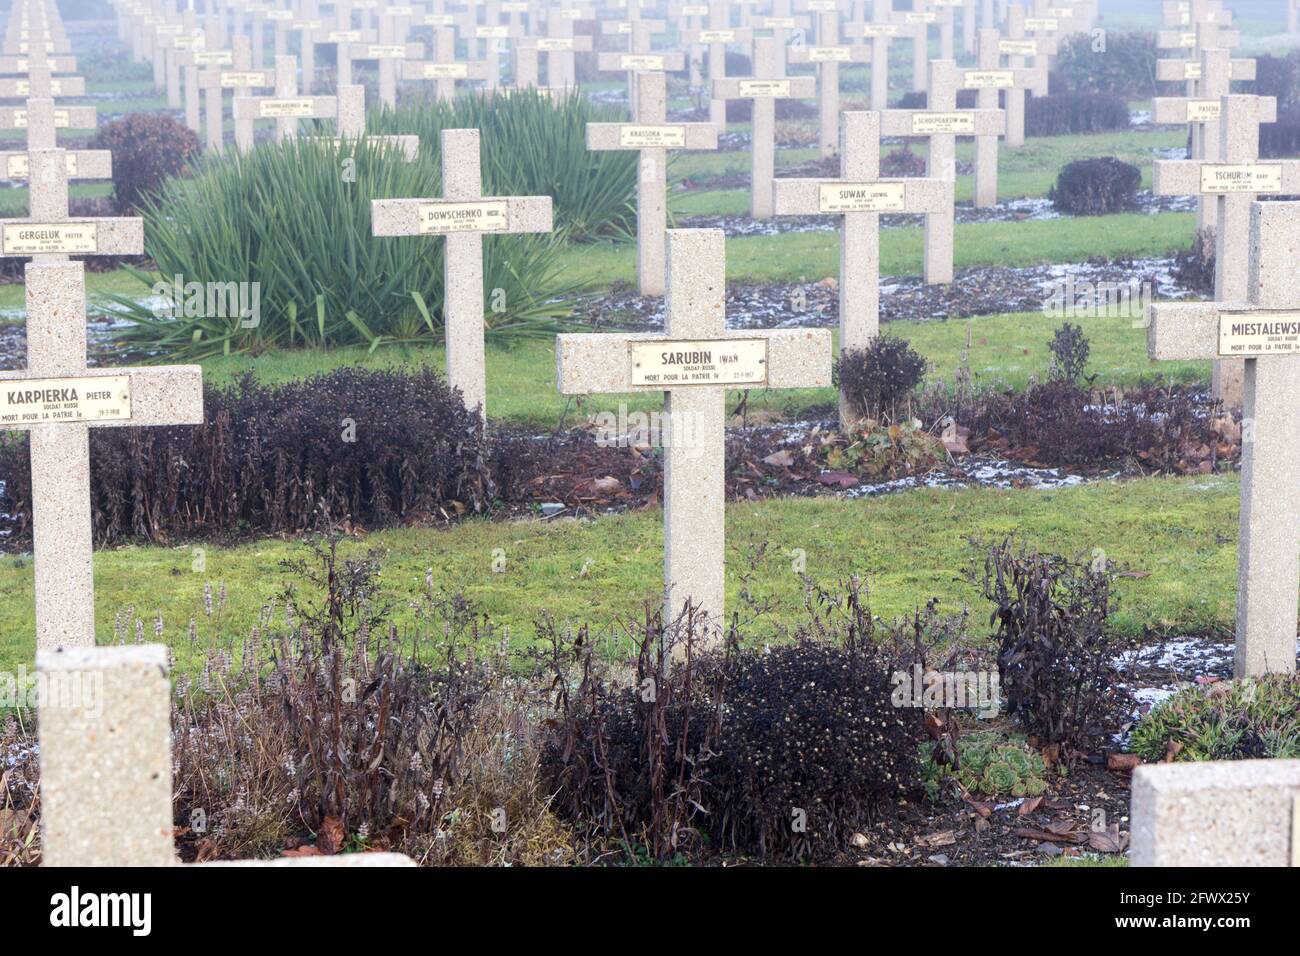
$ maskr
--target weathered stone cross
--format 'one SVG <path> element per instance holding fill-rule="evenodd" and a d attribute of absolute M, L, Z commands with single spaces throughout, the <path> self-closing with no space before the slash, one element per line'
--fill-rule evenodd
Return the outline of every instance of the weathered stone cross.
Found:
<path fill-rule="evenodd" d="M 251 96 L 253 89 L 274 89 L 276 80 L 274 70 L 256 69 L 251 68 L 251 51 L 248 37 L 236 36 L 232 40 L 231 69 L 201 70 L 198 76 L 198 85 L 204 92 L 205 129 L 207 146 L 220 154 L 224 149 L 224 125 L 223 106 L 224 90 L 231 89 L 235 98 Z M 235 120 L 236 139 L 251 143 L 253 139 L 253 117 Z"/>
<path fill-rule="evenodd" d="M 1300 599 L 1300 511 L 1296 502 L 1296 449 L 1300 443 L 1300 289 L 1296 282 L 1296 265 L 1300 260 L 1300 202 L 1253 202 L 1248 205 L 1247 250 L 1230 241 L 1227 254 L 1246 260 L 1248 271 L 1246 295 L 1236 300 L 1190 303 L 1158 303 L 1150 305 L 1149 355 L 1158 360 L 1244 359 L 1243 440 L 1234 671 L 1236 677 L 1295 672 L 1297 651 L 1297 603 Z M 1285 175 L 1287 192 L 1300 192 L 1300 162 Z M 1283 177 L 1274 169 L 1266 175 Z M 1265 175 L 1257 166 L 1254 175 Z"/>
<path fill-rule="evenodd" d="M 1300 159 L 1259 161 L 1259 126 L 1276 120 L 1276 100 L 1270 97 L 1235 95 L 1220 98 L 1219 155 L 1201 160 L 1156 160 L 1153 165 L 1153 192 L 1158 195 L 1208 195 L 1216 200 L 1215 300 L 1240 301 L 1246 297 L 1248 266 L 1244 253 L 1251 202 L 1255 196 L 1266 194 L 1285 195 L 1300 193 Z M 1213 393 L 1231 408 L 1240 407 L 1242 399 L 1242 364 L 1237 360 L 1219 360 L 1214 364 Z"/>
<path fill-rule="evenodd" d="M 1227 49 L 1208 49 L 1201 52 L 1200 59 L 1165 58 L 1157 60 L 1157 78 L 1166 81 L 1186 81 L 1187 91 L 1185 97 L 1158 97 L 1153 100 L 1153 120 L 1160 124 L 1190 124 L 1192 132 L 1192 158 L 1204 160 L 1219 156 L 1220 98 L 1231 93 L 1231 81 L 1254 80 L 1256 73 L 1255 59 L 1231 58 Z M 1217 222 L 1217 203 L 1202 195 L 1198 197 L 1198 229 L 1214 228 Z"/>
<path fill-rule="evenodd" d="M 667 234 L 667 291 L 664 332 L 561 334 L 556 339 L 558 390 L 565 395 L 662 391 L 671 434 L 665 441 L 664 501 L 665 627 L 674 624 L 689 605 L 710 641 L 717 641 L 725 625 L 725 407 L 727 388 L 798 388 L 827 386 L 831 379 L 831 335 L 826 329 L 805 329 L 725 331 L 725 238 L 721 230 L 669 230 Z"/>
<path fill-rule="evenodd" d="M 483 236 L 487 234 L 551 232 L 552 228 L 552 200 L 550 196 L 483 197 L 480 163 L 480 132 L 474 128 L 441 131 L 441 170 L 444 197 L 438 198 L 386 199 L 372 201 L 372 235 L 377 236 L 445 236 L 444 265 L 444 322 L 448 384 L 460 390 L 467 409 L 478 409 L 486 419 L 483 264 Z"/>
<path fill-rule="evenodd" d="M 753 39 L 752 29 L 731 27 L 731 5 L 724 0 L 711 0 L 708 4 L 708 26 L 700 29 L 683 29 L 680 34 L 682 42 L 692 46 L 706 47 L 708 52 L 708 79 L 711 92 L 710 107 L 710 120 L 722 135 L 726 130 L 726 99 L 719 95 L 719 85 L 726 77 L 726 49 L 729 43 L 750 43 Z"/>
<path fill-rule="evenodd" d="M 1049 57 L 1057 52 L 1058 44 L 1054 37 L 1027 37 L 1025 28 L 1026 10 L 1022 4 L 1013 4 L 1007 7 L 1006 36 L 998 41 L 999 54 L 1007 58 L 1007 65 L 1014 70 L 1026 67 L 1025 57 L 1033 58 L 1035 68 L 1045 65 Z M 1026 88 L 1020 85 L 1014 85 L 1004 91 L 1004 107 L 1006 111 L 1006 125 L 1005 146 L 1010 149 L 1023 147 L 1025 138 L 1024 125 Z M 1046 95 L 1048 91 L 1048 74 L 1046 69 L 1039 69 L 1040 84 L 1030 91 L 1036 96 Z"/>
<path fill-rule="evenodd" d="M 819 102 L 819 148 L 823 159 L 833 157 L 839 149 L 840 82 L 840 63 L 864 63 L 870 60 L 871 48 L 865 44 L 840 44 L 839 39 L 839 15 L 835 12 L 818 13 L 817 43 L 813 45 L 802 43 L 793 44 L 788 51 L 788 62 L 792 64 L 816 64 Z"/>
<path fill-rule="evenodd" d="M 665 73 L 660 72 L 637 73 L 638 92 L 636 117 L 632 123 L 592 123 L 587 125 L 587 148 L 593 150 L 637 150 L 638 156 L 637 224 L 638 285 L 641 295 L 663 295 L 665 288 L 664 250 L 667 215 L 666 192 L 667 150 L 672 149 L 708 150 L 717 148 L 717 131 L 711 122 L 667 124 Z"/>
<path fill-rule="evenodd" d="M 876 111 L 884 110 L 888 105 L 889 51 L 891 41 L 914 38 L 919 33 L 927 32 L 925 22 L 907 22 L 893 13 L 892 0 L 875 0 L 871 22 L 854 21 L 845 25 L 843 33 L 848 37 L 855 39 L 859 38 L 871 40 L 871 80 L 870 101 L 872 109 Z"/>
<path fill-rule="evenodd" d="M 456 38 L 454 28 L 447 26 L 437 26 L 434 30 L 434 56 L 432 61 L 403 60 L 400 65 L 401 79 L 408 81 L 434 81 L 436 100 L 449 103 L 455 96 L 455 89 L 457 81 L 474 79 L 487 80 L 490 75 L 487 60 L 477 60 L 456 62 L 455 57 Z"/>
<path fill-rule="evenodd" d="M 26 267 L 28 369 L 0 373 L 0 429 L 29 431 L 31 457 L 36 634 L 37 648 L 95 644 L 88 431 L 89 427 L 194 424 L 202 422 L 201 369 L 197 366 L 87 369 L 84 264 L 67 260 L 68 255 L 129 255 L 143 252 L 143 226 L 140 218 L 68 218 L 67 213 L 67 159 L 60 149 L 29 150 L 31 173 L 31 207 L 28 219 L 0 220 L 0 257 L 33 257 Z"/>
<path fill-rule="evenodd" d="M 294 56 L 277 57 L 275 69 L 276 82 L 275 95 L 270 97 L 233 97 L 233 115 L 235 120 L 236 146 L 241 152 L 251 149 L 254 144 L 253 121 L 259 119 L 276 119 L 276 139 L 280 141 L 295 137 L 300 119 L 311 118 L 335 118 L 338 112 L 337 98 L 333 96 L 304 96 L 297 93 L 297 62 Z"/>
<path fill-rule="evenodd" d="M 0 129 L 26 129 L 27 150 L 0 153 L 5 160 L 4 177 L 13 180 L 29 179 L 30 163 L 28 150 L 57 148 L 56 129 L 62 127 L 93 128 L 98 116 L 94 107 L 69 107 L 56 109 L 52 98 L 30 98 L 24 107 L 0 107 Z M 68 179 L 110 179 L 112 175 L 111 154 L 108 150 L 72 150 L 64 152 Z"/>
<path fill-rule="evenodd" d="M 981 109 L 998 109 L 1000 90 L 1041 88 L 1045 83 L 1046 67 L 1001 67 L 1000 34 L 997 29 L 980 29 L 978 44 L 978 66 L 974 69 L 959 69 L 955 72 L 963 89 L 977 89 L 977 107 Z M 997 201 L 998 155 L 999 137 L 995 134 L 976 134 L 974 206 L 980 208 L 995 206 Z"/>
<path fill-rule="evenodd" d="M 866 348 L 879 332 L 879 215 L 883 213 L 925 213 L 952 216 L 954 184 L 949 179 L 916 177 L 883 179 L 879 176 L 880 115 L 874 112 L 847 111 L 840 114 L 841 176 L 837 179 L 804 179 L 782 178 L 775 179 L 775 210 L 778 215 L 842 215 L 839 288 L 840 351 Z M 847 429 L 862 416 L 840 396 L 840 424 Z M 949 228 L 948 269 L 951 273 L 951 232 Z"/>
<path fill-rule="evenodd" d="M 751 130 L 751 218 L 768 220 L 773 214 L 772 189 L 775 166 L 775 100 L 782 98 L 807 98 L 815 95 L 815 80 L 811 77 L 795 77 L 777 76 L 775 42 L 771 37 L 754 40 L 754 76 L 750 78 L 727 78 L 713 81 L 713 96 L 722 99 L 751 99 L 753 103 Z"/>

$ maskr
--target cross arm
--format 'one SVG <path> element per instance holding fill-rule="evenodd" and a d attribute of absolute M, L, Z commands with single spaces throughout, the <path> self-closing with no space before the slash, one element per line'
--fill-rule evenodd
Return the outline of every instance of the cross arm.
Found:
<path fill-rule="evenodd" d="M 70 107 L 55 107 L 53 111 L 55 128 L 94 129 L 97 124 L 97 109 L 93 106 L 74 106 Z M 0 129 L 26 129 L 28 125 L 28 109 L 24 107 L 0 107 Z"/>
<path fill-rule="evenodd" d="M 1155 124 L 1176 124 L 1218 121 L 1220 110 L 1220 102 L 1216 99 L 1202 99 L 1183 97 L 1155 97 L 1153 101 L 1152 119 Z"/>
<path fill-rule="evenodd" d="M 880 111 L 882 136 L 926 136 L 938 133 L 952 133 L 965 136 L 998 135 L 1005 133 L 1006 123 L 1005 111 L 1001 109 L 979 109 L 944 111 L 912 110 L 893 110 Z"/>
<path fill-rule="evenodd" d="M 74 375 L 49 377 L 66 378 L 96 378 L 128 376 L 131 397 L 131 417 L 127 419 L 107 419 L 88 422 L 91 427 L 117 427 L 203 424 L 202 367 L 194 365 L 180 366 L 161 366 L 98 368 L 81 370 Z M 22 383 L 36 378 L 25 370 L 0 372 L 0 383 Z M 25 428 L 29 425 L 7 426 L 0 424 L 0 429 Z"/>
<path fill-rule="evenodd" d="M 234 119 L 327 118 L 337 115 L 337 96 L 302 96 L 292 95 L 288 96 L 256 97 L 233 97 L 233 115 Z M 278 110 L 291 104 L 308 104 L 306 110 L 280 114 Z"/>
<path fill-rule="evenodd" d="M 74 56 L 48 56 L 43 58 L 23 56 L 0 56 L 0 73 L 26 73 L 30 69 L 47 69 L 54 73 L 73 73 L 77 69 Z"/>
<path fill-rule="evenodd" d="M 641 342 L 671 344 L 672 340 L 659 333 L 616 334 L 611 333 L 576 333 L 556 335 L 557 381 L 559 393 L 571 395 L 632 392 L 664 392 L 664 385 L 633 385 L 628 345 Z M 787 329 L 728 332 L 716 338 L 747 340 L 762 339 L 767 341 L 767 382 L 733 387 L 807 388 L 826 387 L 831 384 L 831 335 L 829 329 Z"/>
<path fill-rule="evenodd" d="M 80 179 L 112 179 L 112 153 L 107 150 L 67 150 L 65 154 L 67 165 L 67 176 L 69 180 Z M 0 152 L 0 158 L 5 161 L 4 171 L 9 179 L 29 179 L 29 159 L 26 151 L 14 151 L 12 152 Z"/>
<path fill-rule="evenodd" d="M 1255 160 L 1240 164 L 1209 162 L 1194 160 L 1156 160 L 1153 165 L 1152 192 L 1157 195 L 1198 195 L 1202 193 L 1202 169 L 1206 167 L 1225 166 L 1280 167 L 1280 194 L 1287 195 L 1300 194 L 1300 160 Z"/>
<path fill-rule="evenodd" d="M 859 184 L 851 180 L 780 178 L 774 180 L 774 212 L 779 215 L 842 214 L 821 209 L 822 187 L 853 187 L 858 185 L 875 196 L 872 204 L 881 207 L 875 210 L 861 209 L 856 211 L 873 211 L 885 213 L 932 213 L 950 210 L 953 202 L 954 184 L 943 179 L 915 177 L 900 177 L 864 181 Z"/>
<path fill-rule="evenodd" d="M 0 219 L 0 257 L 19 257 L 45 254 L 104 255 L 138 255 L 143 253 L 143 220 L 138 217 L 109 217 L 105 218 L 70 218 L 44 223 L 26 219 Z"/>
<path fill-rule="evenodd" d="M 1191 303 L 1153 303 L 1148 310 L 1148 356 L 1154 360 L 1206 360 L 1218 357 L 1218 317 L 1224 311 L 1246 311 L 1252 307 L 1247 303 L 1195 302 Z"/>
<path fill-rule="evenodd" d="M 810 98 L 816 95 L 816 80 L 813 76 L 767 78 L 756 77 L 744 78 L 721 78 L 713 80 L 712 93 L 715 98 L 740 99 L 745 98 Z"/>
<path fill-rule="evenodd" d="M 425 53 L 424 45 L 419 42 L 389 44 L 377 43 L 368 43 L 355 52 L 351 51 L 354 59 L 361 61 L 368 60 L 391 59 L 403 60 L 408 59 L 419 60 Z"/>
<path fill-rule="evenodd" d="M 418 62 L 406 60 L 400 63 L 400 73 L 403 80 L 474 79 L 487 79 L 490 64 L 485 60 L 480 60 L 461 62 Z"/>
<path fill-rule="evenodd" d="M 372 236 L 399 236 L 429 234 L 439 235 L 443 232 L 423 232 L 420 223 L 421 211 L 430 206 L 488 207 L 499 208 L 504 203 L 505 213 L 505 225 L 475 231 L 492 234 L 548 232 L 552 230 L 552 198 L 548 196 L 524 197 L 497 197 L 486 196 L 476 199 L 452 200 L 439 198 L 421 199 L 390 199 L 372 200 Z"/>
<path fill-rule="evenodd" d="M 649 124 L 627 123 L 588 123 L 586 129 L 586 144 L 588 150 L 634 150 L 659 146 L 673 149 L 708 150 L 717 149 L 717 128 L 713 123 L 701 122 L 697 123 L 663 123 Z M 661 143 L 647 141 L 656 135 L 665 141 Z M 664 132 L 651 135 L 650 130 L 658 130 Z"/>
<path fill-rule="evenodd" d="M 695 30 L 683 30 L 680 35 L 682 42 L 690 44 L 733 43 L 750 43 L 753 38 L 753 31 L 749 28 L 728 28 L 707 28 Z"/>
<path fill-rule="evenodd" d="M 865 63 L 871 61 L 871 46 L 863 44 L 804 45 L 790 46 L 788 54 L 788 62 L 796 64 L 831 62 L 844 62 Z"/>
<path fill-rule="evenodd" d="M 68 76 L 66 77 L 50 77 L 49 82 L 49 97 L 77 97 L 85 95 L 85 79 L 79 76 Z M 25 98 L 33 95 L 31 91 L 31 81 L 27 78 L 8 77 L 0 79 L 0 98 Z"/>
<path fill-rule="evenodd" d="M 250 70 L 201 71 L 198 76 L 198 87 L 202 89 L 217 88 L 223 89 L 244 88 L 275 88 L 275 70 Z"/>
<path fill-rule="evenodd" d="M 676 72 L 684 69 L 685 63 L 684 53 L 676 52 L 658 52 L 643 54 L 620 52 L 600 52 L 597 58 L 599 71 L 654 72 Z"/>

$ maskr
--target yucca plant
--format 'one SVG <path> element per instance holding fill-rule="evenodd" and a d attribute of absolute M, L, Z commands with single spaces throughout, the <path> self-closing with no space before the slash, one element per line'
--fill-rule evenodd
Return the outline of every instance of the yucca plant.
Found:
<path fill-rule="evenodd" d="M 593 103 L 576 91 L 563 96 L 548 97 L 529 89 L 504 95 L 469 91 L 449 103 L 420 99 L 392 110 L 385 108 L 370 113 L 367 126 L 372 132 L 418 134 L 423 154 L 437 164 L 442 129 L 478 128 L 482 136 L 482 168 L 485 193 L 500 195 L 552 195 L 556 231 L 571 241 L 588 241 L 601 237 L 629 238 L 635 233 L 636 153 L 629 151 L 590 151 L 585 147 L 587 123 L 625 121 L 624 110 Z"/>
<path fill-rule="evenodd" d="M 172 287 L 175 275 L 188 284 L 257 283 L 258 319 L 255 325 L 237 315 L 185 314 L 185 309 L 158 310 L 158 298 L 113 296 L 127 323 L 118 335 L 125 347 L 193 361 L 218 354 L 272 347 L 326 347 L 439 338 L 442 331 L 444 242 L 430 237 L 375 238 L 371 234 L 371 199 L 441 196 L 440 175 L 436 162 L 403 162 L 394 152 L 363 143 L 341 147 L 330 141 L 303 139 L 281 143 L 265 142 L 246 154 L 209 158 L 190 179 L 174 179 L 144 208 L 146 252 L 156 265 L 155 274 L 132 270 L 145 287 Z M 486 236 L 484 261 L 485 325 L 490 337 L 551 333 L 570 312 L 576 290 L 563 284 L 558 267 L 559 242 L 552 235 Z"/>

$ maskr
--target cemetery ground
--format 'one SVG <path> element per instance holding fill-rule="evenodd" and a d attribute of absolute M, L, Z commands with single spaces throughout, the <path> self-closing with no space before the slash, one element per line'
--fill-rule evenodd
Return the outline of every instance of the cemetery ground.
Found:
<path fill-rule="evenodd" d="M 1106 624 L 1125 691 L 1088 746 L 1054 747 L 1005 716 L 982 722 L 943 712 L 918 752 L 959 745 L 968 765 L 990 773 L 954 785 L 928 757 L 924 791 L 902 794 L 893 812 L 868 812 L 816 860 L 861 865 L 1122 864 L 1126 844 L 1132 740 L 1137 718 L 1177 690 L 1207 688 L 1230 679 L 1237 555 L 1239 425 L 1208 399 L 1209 362 L 1150 362 L 1145 326 L 1132 315 L 1070 315 L 1090 344 L 1085 373 L 1093 422 L 1122 417 L 1134 401 L 1150 401 L 1143 423 L 1178 405 L 1213 441 L 1123 446 L 1063 462 L 1027 429 L 945 430 L 937 411 L 954 392 L 1008 396 L 1009 407 L 1057 373 L 1050 341 L 1062 321 L 1036 307 L 1066 265 L 1088 263 L 1187 296 L 1173 268 L 1196 234 L 1189 207 L 1092 217 L 1051 217 L 1044 198 L 1068 160 L 1114 155 L 1137 164 L 1149 191 L 1151 158 L 1183 147 L 1183 129 L 1140 128 L 1132 132 L 1030 139 L 1023 150 L 1002 152 L 997 213 L 983 218 L 970 208 L 970 176 L 958 177 L 954 287 L 939 293 L 919 283 L 923 240 L 918 217 L 899 217 L 881 230 L 882 296 L 883 329 L 924 356 L 927 371 L 907 409 L 922 417 L 914 440 L 904 420 L 879 425 L 892 450 L 876 469 L 848 464 L 835 430 L 835 388 L 728 393 L 727 606 L 738 614 L 737 637 L 748 650 L 781 649 L 819 629 L 839 640 L 862 624 L 858 585 L 873 626 L 901 647 L 915 631 L 979 657 L 996 649 L 983 570 L 992 550 L 1009 538 L 1071 563 L 1071 573 L 1106 589 Z M 249 665 L 284 616 L 285 586 L 294 581 L 302 615 L 340 601 L 352 637 L 394 629 L 398 663 L 361 662 L 360 670 L 390 666 L 404 688 L 428 675 L 469 717 L 446 747 L 465 751 L 452 841 L 396 827 L 347 835 L 347 850 L 395 848 L 425 862 L 767 862 L 758 854 L 702 843 L 681 854 L 629 841 L 597 852 L 545 801 L 541 775 L 515 769 L 492 739 L 493 726 L 552 705 L 545 681 L 560 672 L 580 688 L 585 639 L 611 671 L 611 687 L 633 686 L 656 644 L 647 616 L 662 596 L 662 453 L 646 442 L 607 448 L 596 440 L 598 414 L 655 413 L 662 401 L 643 392 L 570 398 L 557 393 L 553 335 L 488 338 L 487 432 L 514 456 L 515 490 L 480 512 L 450 495 L 442 511 L 379 528 L 340 515 L 332 530 L 346 573 L 293 532 L 234 526 L 210 535 L 115 539 L 95 552 L 96 628 L 101 643 L 167 642 L 184 696 L 176 706 L 177 721 L 193 720 L 193 740 L 178 732 L 178 817 L 203 798 L 229 822 L 220 836 L 177 831 L 185 860 L 313 852 L 325 836 L 285 813 L 280 789 L 213 793 L 202 766 L 226 756 L 211 730 L 222 720 L 275 713 L 253 693 Z M 673 162 L 670 209 L 678 224 L 727 230 L 728 319 L 761 326 L 836 326 L 837 230 L 785 231 L 780 217 L 749 231 L 746 152 L 690 153 Z M 402 372 L 446 367 L 442 344 L 424 340 L 297 349 L 271 345 L 202 357 L 205 385 L 230 388 L 246 374 L 269 386 L 292 385 L 347 367 Z M 575 329 L 659 329 L 662 301 L 637 295 L 635 246 L 607 241 L 563 245 L 557 267 L 577 289 Z M 30 666 L 34 626 L 32 557 L 21 548 L 0 558 L 0 669 Z M 115 340 L 112 297 L 141 299 L 141 281 L 113 262 L 89 275 L 92 365 L 142 359 Z M 825 175 L 808 143 L 816 127 L 800 120 L 778 124 L 778 175 Z M 23 366 L 22 285 L 0 286 L 0 369 Z M 30 821 L 0 802 L 0 863 L 33 861 L 13 849 Z M 488 823 L 504 792 L 522 826 L 499 840 Z M 103 93 L 145 93 L 151 84 L 130 77 L 101 84 Z M 290 754 L 285 737 L 258 733 L 272 764 Z M 21 761 L 27 735 L 10 722 L 4 743 Z M 106 200 L 107 185 L 74 187 L 73 200 Z M 26 207 L 22 189 L 0 194 L 0 209 Z M 146 112 L 165 106 L 146 94 L 121 101 Z M 354 588 L 313 585 L 323 567 Z M 545 747 L 533 741 L 527 759 L 546 763 Z M 463 767 L 475 761 L 494 769 L 477 777 Z M 982 415 L 983 403 L 946 403 Z M 959 170 L 974 153 L 958 147 Z"/>

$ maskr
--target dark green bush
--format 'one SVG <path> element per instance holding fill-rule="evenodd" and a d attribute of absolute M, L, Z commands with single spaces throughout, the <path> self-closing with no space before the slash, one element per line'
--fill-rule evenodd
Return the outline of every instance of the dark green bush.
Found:
<path fill-rule="evenodd" d="M 926 171 L 926 161 L 924 157 L 913 152 L 908 145 L 889 151 L 881 158 L 880 172 L 883 177 L 915 177 L 924 176 Z"/>
<path fill-rule="evenodd" d="M 248 378 L 228 388 L 205 388 L 205 423 L 198 426 L 93 430 L 90 441 L 92 520 L 96 545 L 255 533 L 274 534 L 312 530 L 326 520 L 364 527 L 388 526 L 487 508 L 495 494 L 478 414 L 466 410 L 459 395 L 430 370 L 409 374 L 343 368 L 312 379 L 267 388 Z M 31 539 L 31 480 L 26 433 L 0 445 L 4 535 L 8 547 L 24 547 Z"/>
<path fill-rule="evenodd" d="M 205 307 L 161 312 L 156 302 L 122 295 L 114 298 L 130 323 L 118 335 L 124 346 L 189 359 L 269 347 L 323 347 L 439 339 L 442 329 L 444 241 L 430 236 L 375 238 L 371 233 L 371 200 L 441 196 L 439 167 L 435 162 L 404 163 L 393 151 L 353 142 L 345 147 L 304 138 L 285 143 L 264 142 L 251 151 L 210 158 L 192 178 L 171 180 L 156 200 L 144 206 L 146 252 L 157 265 L 158 275 L 136 273 L 145 288 L 172 287 L 175 276 L 209 290 L 235 283 L 257 293 L 259 314 L 254 320 Z M 573 290 L 564 284 L 557 265 L 558 240 L 548 234 L 484 237 L 484 319 L 488 336 L 549 333 L 571 309 Z"/>
<path fill-rule="evenodd" d="M 1251 90 L 1255 95 L 1276 97 L 1279 117 L 1300 105 L 1300 51 L 1292 51 L 1283 56 L 1264 54 L 1255 57 L 1256 71 L 1256 78 L 1251 85 Z"/>
<path fill-rule="evenodd" d="M 1043 136 L 1093 133 L 1127 129 L 1131 126 L 1129 106 L 1122 98 L 1111 94 L 1081 93 L 1064 93 L 1040 97 L 1030 97 L 1026 99 L 1025 120 L 1025 132 L 1027 136 Z"/>
<path fill-rule="evenodd" d="M 854 410 L 865 417 L 878 421 L 897 418 L 900 408 L 913 393 L 922 380 L 928 367 L 926 359 L 913 349 L 906 340 L 891 335 L 879 335 L 866 348 L 846 350 L 837 357 L 833 369 L 833 380 Z"/>
<path fill-rule="evenodd" d="M 104 125 L 94 139 L 92 148 L 111 151 L 114 194 L 118 208 L 124 214 L 132 213 L 149 198 L 155 196 L 169 179 L 187 174 L 200 154 L 200 142 L 193 131 L 165 114 L 136 112 Z"/>
<path fill-rule="evenodd" d="M 1115 95 L 1127 99 L 1141 99 L 1154 95 L 1157 87 L 1156 74 L 1157 47 L 1155 34 L 1147 32 L 1120 32 L 1107 30 L 1104 35 L 1104 49 L 1097 49 L 1097 42 L 1091 34 L 1073 34 L 1061 42 L 1056 60 L 1056 70 L 1050 81 L 1049 92 L 1099 93 Z"/>
<path fill-rule="evenodd" d="M 1276 123 L 1265 124 L 1260 127 L 1259 142 L 1261 158 L 1286 158 L 1300 156 L 1300 106 L 1294 106 L 1284 113 L 1280 110 Z"/>
<path fill-rule="evenodd" d="M 1098 157 L 1070 162 L 1059 173 L 1055 186 L 1049 191 L 1049 197 L 1058 211 L 1076 215 L 1101 215 L 1120 212 L 1133 207 L 1141 180 L 1139 168 L 1113 157 Z"/>
<path fill-rule="evenodd" d="M 1132 750 L 1148 762 L 1230 760 L 1264 758 L 1300 759 L 1300 676 L 1293 674 L 1273 674 L 1262 677 L 1191 687 L 1156 705 L 1140 720 L 1133 733 Z"/>
<path fill-rule="evenodd" d="M 553 199 L 555 228 L 560 237 L 579 242 L 607 236 L 634 237 L 637 155 L 629 151 L 591 151 L 586 148 L 587 123 L 627 121 L 624 109 L 597 104 L 579 93 L 553 98 L 528 91 L 499 97 L 475 93 L 460 95 L 451 104 L 427 99 L 369 113 L 368 128 L 374 132 L 417 134 L 423 157 L 437 167 L 440 150 L 440 132 L 444 129 L 474 128 L 481 130 L 481 162 L 484 193 L 499 195 L 550 195 Z"/>
<path fill-rule="evenodd" d="M 1066 322 L 1056 330 L 1049 346 L 1053 356 L 1051 367 L 1051 376 L 1071 383 L 1077 383 L 1086 370 L 1090 349 L 1090 344 L 1081 326 Z"/>

